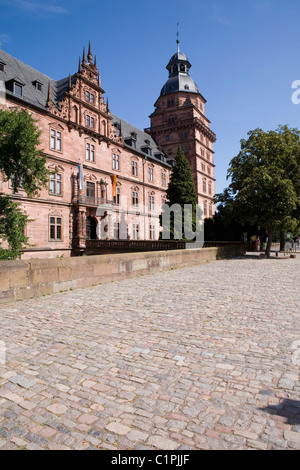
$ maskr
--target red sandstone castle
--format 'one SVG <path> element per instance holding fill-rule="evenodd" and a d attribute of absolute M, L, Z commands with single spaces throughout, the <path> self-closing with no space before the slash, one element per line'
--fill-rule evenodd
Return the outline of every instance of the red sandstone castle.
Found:
<path fill-rule="evenodd" d="M 26 249 L 22 258 L 67 256 L 84 251 L 88 239 L 129 239 L 154 240 L 159 238 L 159 217 L 162 205 L 166 199 L 166 192 L 175 155 L 179 146 L 183 149 L 193 172 L 199 203 L 203 207 L 204 217 L 211 217 L 215 211 L 213 200 L 215 192 L 213 144 L 216 136 L 210 129 L 210 122 L 205 115 L 205 100 L 189 74 L 191 65 L 186 56 L 180 51 L 178 41 L 177 50 L 167 65 L 169 76 L 155 104 L 155 110 L 150 117 L 151 123 L 149 128 L 142 131 L 111 113 L 101 85 L 100 75 L 89 44 L 87 56 L 84 50 L 76 73 L 57 82 L 6 53 L 0 49 L 0 83 L 4 92 L 0 105 L 9 108 L 19 107 L 28 109 L 36 120 L 41 131 L 41 147 L 47 158 L 47 165 L 51 174 L 48 187 L 42 190 L 38 197 L 29 198 L 21 188 L 14 194 L 10 183 L 0 179 L 0 192 L 10 195 L 31 219 L 26 228 L 26 235 L 33 247 Z"/>

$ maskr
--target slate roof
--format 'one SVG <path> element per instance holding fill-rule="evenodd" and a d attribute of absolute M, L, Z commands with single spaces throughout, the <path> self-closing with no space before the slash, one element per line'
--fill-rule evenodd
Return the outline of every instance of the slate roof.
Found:
<path fill-rule="evenodd" d="M 56 104 L 60 101 L 64 93 L 68 87 L 68 77 L 58 81 L 54 80 L 17 59 L 0 49 L 0 62 L 5 63 L 4 72 L 0 71 L 0 79 L 6 84 L 6 93 L 9 95 L 15 96 L 12 89 L 10 89 L 9 85 L 12 81 L 21 82 L 23 85 L 22 96 L 22 100 L 29 104 L 40 108 L 46 110 L 46 104 L 48 93 L 49 82 L 51 85 L 51 95 L 52 101 Z M 38 82 L 42 85 L 41 90 L 36 89 L 36 82 Z"/>

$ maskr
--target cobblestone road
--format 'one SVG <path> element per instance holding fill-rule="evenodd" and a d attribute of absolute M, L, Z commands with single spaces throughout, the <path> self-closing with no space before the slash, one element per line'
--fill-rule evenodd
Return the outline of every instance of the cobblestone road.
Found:
<path fill-rule="evenodd" d="M 299 276 L 300 254 L 296 259 L 240 259 L 220 261 L 93 287 L 0 306 L 1 345 L 0 384 L 0 449 L 161 449 L 300 449 L 300 321 Z"/>

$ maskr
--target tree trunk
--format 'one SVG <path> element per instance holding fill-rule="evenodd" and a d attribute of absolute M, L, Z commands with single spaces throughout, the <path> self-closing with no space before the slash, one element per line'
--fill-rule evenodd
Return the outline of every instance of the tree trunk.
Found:
<path fill-rule="evenodd" d="M 270 251 L 272 243 L 272 238 L 273 232 L 272 234 L 272 229 L 268 229 L 268 240 L 265 253 L 265 254 L 268 259 L 270 256 Z"/>
<path fill-rule="evenodd" d="M 285 243 L 285 233 L 286 232 L 282 231 L 280 233 L 280 251 L 284 251 Z"/>

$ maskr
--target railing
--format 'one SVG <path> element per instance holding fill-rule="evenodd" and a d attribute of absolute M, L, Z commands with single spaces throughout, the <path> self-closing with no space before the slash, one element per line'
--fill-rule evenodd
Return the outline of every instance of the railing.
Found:
<path fill-rule="evenodd" d="M 185 249 L 186 243 L 183 241 L 161 240 L 86 240 L 86 254 L 108 253 L 135 252 L 156 251 Z"/>
<path fill-rule="evenodd" d="M 111 205 L 115 204 L 114 201 L 108 200 L 105 198 L 92 197 L 88 196 L 81 195 L 77 197 L 76 202 L 79 204 L 84 204 L 90 206 L 97 206 L 105 204 Z"/>
<path fill-rule="evenodd" d="M 242 242 L 205 242 L 203 246 L 198 244 L 197 242 L 191 242 L 172 240 L 100 240 L 86 240 L 86 247 L 85 254 L 89 255 L 115 253 L 141 252 L 150 251 L 179 250 L 189 248 L 200 248 L 234 246 L 242 246 Z"/>

